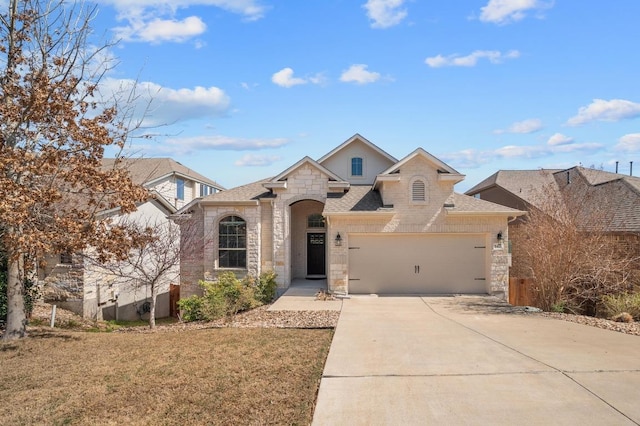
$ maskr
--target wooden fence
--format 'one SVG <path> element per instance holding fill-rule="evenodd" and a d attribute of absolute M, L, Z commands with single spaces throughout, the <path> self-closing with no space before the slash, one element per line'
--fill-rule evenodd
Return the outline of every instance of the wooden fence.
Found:
<path fill-rule="evenodd" d="M 178 308 L 177 303 L 180 298 L 180 285 L 170 284 L 169 298 L 170 316 L 173 317 L 178 317 L 178 312 L 179 312 Z"/>
<path fill-rule="evenodd" d="M 516 306 L 533 306 L 533 294 L 532 289 L 534 280 L 526 278 L 521 278 L 509 277 L 509 304 Z"/>

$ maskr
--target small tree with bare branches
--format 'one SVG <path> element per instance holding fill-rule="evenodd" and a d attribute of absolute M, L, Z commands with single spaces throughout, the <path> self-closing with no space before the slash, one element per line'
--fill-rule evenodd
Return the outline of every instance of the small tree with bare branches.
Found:
<path fill-rule="evenodd" d="M 627 250 L 621 250 L 616 239 L 612 237 L 611 226 L 614 212 L 611 201 L 615 196 L 609 191 L 573 185 L 560 188 L 554 185 L 540 189 L 536 197 L 535 206 L 516 230 L 521 264 L 519 269 L 527 271 L 534 280 L 533 294 L 536 305 L 544 310 L 565 310 L 575 313 L 596 315 L 603 296 L 632 290 L 634 271 L 638 261 L 638 254 Z"/>
<path fill-rule="evenodd" d="M 151 295 L 150 299 L 149 324 L 150 328 L 155 328 L 156 309 L 158 292 L 179 279 L 180 247 L 180 227 L 166 218 L 148 218 L 142 221 L 127 217 L 115 221 L 117 225 L 125 228 L 132 234 L 141 235 L 141 243 L 130 250 L 126 257 L 105 262 L 91 256 L 87 256 L 88 263 L 97 271 L 109 276 L 112 284 L 116 285 L 121 289 L 148 290 Z"/>

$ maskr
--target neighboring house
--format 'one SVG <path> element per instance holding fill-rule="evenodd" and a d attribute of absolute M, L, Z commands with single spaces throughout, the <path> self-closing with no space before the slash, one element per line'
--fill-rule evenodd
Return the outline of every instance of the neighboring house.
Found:
<path fill-rule="evenodd" d="M 357 133 L 318 160 L 305 157 L 276 176 L 195 200 L 176 214 L 177 220 L 199 229 L 200 243 L 183 242 L 187 246 L 200 247 L 181 260 L 181 297 L 199 293 L 198 281 L 212 278 L 224 271 L 255 275 L 274 269 L 280 289 L 288 288 L 295 279 L 327 279 L 328 289 L 336 293 L 421 294 L 488 293 L 507 297 L 509 257 L 506 246 L 508 220 L 525 212 L 455 193 L 453 187 L 465 177 L 420 147 L 399 161 Z"/>
<path fill-rule="evenodd" d="M 168 158 L 128 158 L 118 160 L 125 167 L 129 169 L 134 183 L 142 185 L 149 189 L 157 192 L 161 195 L 175 207 L 179 209 L 196 198 L 210 195 L 225 189 L 212 180 L 184 166 L 175 160 Z M 103 168 L 114 168 L 115 159 L 103 159 Z"/>
<path fill-rule="evenodd" d="M 636 177 L 576 166 L 568 169 L 512 170 L 500 170 L 467 191 L 467 195 L 516 209 L 530 211 L 541 206 L 543 199 L 550 191 L 558 193 L 565 190 L 584 198 L 584 202 L 597 206 L 606 222 L 604 228 L 612 237 L 616 238 L 621 246 L 628 250 L 635 250 L 640 257 L 640 178 Z M 518 239 L 518 227 L 521 221 L 514 221 L 510 226 L 511 239 L 514 243 L 512 277 L 525 277 L 528 272 L 520 270 Z"/>
<path fill-rule="evenodd" d="M 138 319 L 146 313 L 151 295 L 148 286 L 132 283 L 125 285 L 111 274 L 90 264 L 81 254 L 62 253 L 64 254 L 47 256 L 45 265 L 39 269 L 38 278 L 45 283 L 45 298 L 86 318 L 131 320 Z M 150 196 L 147 202 L 139 204 L 136 211 L 127 215 L 120 215 L 118 210 L 101 212 L 102 217 L 109 216 L 116 222 L 124 220 L 148 226 L 167 226 L 171 224 L 169 216 L 175 213 L 179 207 L 199 196 L 213 194 L 224 189 L 219 184 L 168 158 L 122 159 L 123 164 L 119 165 L 128 168 L 135 183 L 145 186 L 149 191 Z M 171 283 L 178 284 L 179 267 L 177 264 L 172 272 L 166 273 L 167 278 L 160 284 L 156 308 L 156 317 L 160 318 L 169 316 L 169 287 Z M 103 168 L 114 168 L 115 159 L 103 159 Z"/>

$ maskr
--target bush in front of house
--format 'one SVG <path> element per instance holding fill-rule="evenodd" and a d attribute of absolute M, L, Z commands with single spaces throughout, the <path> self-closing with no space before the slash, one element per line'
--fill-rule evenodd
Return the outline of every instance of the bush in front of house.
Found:
<path fill-rule="evenodd" d="M 277 275 L 273 272 L 266 272 L 257 277 L 247 276 L 240 281 L 233 272 L 226 272 L 220 274 L 215 281 L 200 281 L 199 285 L 203 288 L 203 296 L 192 296 L 181 300 L 177 303 L 181 311 L 181 316 L 184 321 L 194 321 L 201 320 L 208 321 L 226 317 L 231 317 L 240 312 L 254 308 L 272 301 L 274 297 L 277 285 L 275 279 Z"/>
<path fill-rule="evenodd" d="M 624 313 L 627 313 L 637 321 L 640 320 L 640 292 L 635 292 L 631 293 L 622 293 L 614 295 L 607 295 L 603 296 L 601 302 L 607 318 L 614 318 L 619 316 Z"/>
<path fill-rule="evenodd" d="M 269 271 L 261 274 L 256 285 L 255 291 L 256 299 L 263 304 L 267 304 L 272 302 L 275 297 L 276 293 L 277 285 L 276 278 L 277 274 L 273 271 Z"/>

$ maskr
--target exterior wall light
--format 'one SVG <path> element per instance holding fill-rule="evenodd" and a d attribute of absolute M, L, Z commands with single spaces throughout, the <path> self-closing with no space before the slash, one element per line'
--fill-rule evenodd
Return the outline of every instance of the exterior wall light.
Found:
<path fill-rule="evenodd" d="M 497 238 L 498 242 L 502 242 L 503 240 L 503 235 L 502 231 L 499 231 L 497 235 Z"/>
<path fill-rule="evenodd" d="M 338 232 L 335 238 L 335 246 L 341 246 L 342 244 L 342 238 L 339 232 Z"/>

